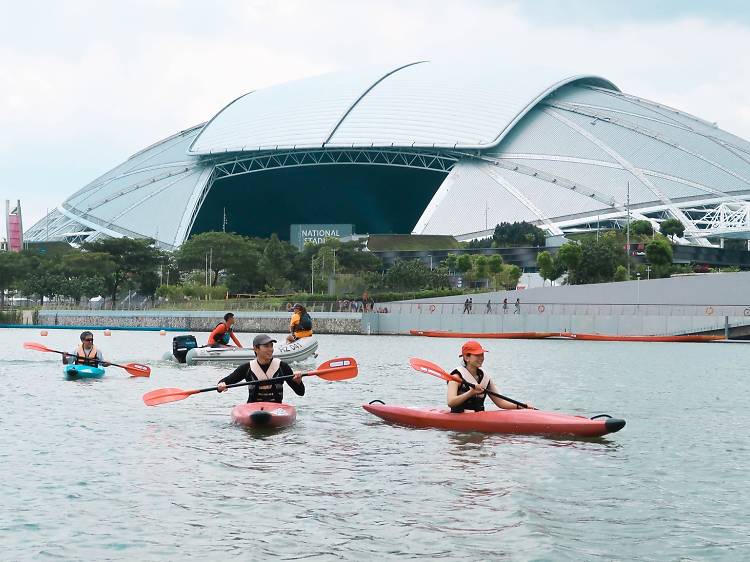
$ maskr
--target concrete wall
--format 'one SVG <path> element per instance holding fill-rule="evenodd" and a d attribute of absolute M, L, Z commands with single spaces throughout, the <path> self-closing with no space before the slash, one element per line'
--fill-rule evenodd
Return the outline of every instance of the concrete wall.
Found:
<path fill-rule="evenodd" d="M 133 311 L 43 310 L 39 312 L 38 323 L 44 325 L 105 327 L 131 327 L 178 328 L 185 331 L 211 331 L 221 321 L 226 311 Z M 290 314 L 279 312 L 237 312 L 235 329 L 238 333 L 242 332 L 257 333 L 285 333 L 289 331 Z M 313 313 L 314 333 L 361 334 L 361 314 L 353 313 Z"/>

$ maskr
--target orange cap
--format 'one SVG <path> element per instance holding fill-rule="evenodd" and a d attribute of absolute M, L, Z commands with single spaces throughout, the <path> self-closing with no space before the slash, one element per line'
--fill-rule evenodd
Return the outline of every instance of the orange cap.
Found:
<path fill-rule="evenodd" d="M 483 348 L 479 342 L 472 340 L 465 343 L 462 347 L 462 352 L 459 358 L 467 354 L 477 355 L 482 354 L 489 351 Z"/>

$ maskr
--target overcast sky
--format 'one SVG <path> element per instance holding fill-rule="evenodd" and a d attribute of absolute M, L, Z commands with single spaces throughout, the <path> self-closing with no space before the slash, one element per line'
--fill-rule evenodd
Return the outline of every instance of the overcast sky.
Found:
<path fill-rule="evenodd" d="M 629 93 L 665 103 L 713 122 L 735 134 L 750 140 L 750 2 L 737 1 L 675 1 L 537 0 L 528 2 L 492 0 L 262 1 L 183 0 L 79 1 L 0 0 L 0 194 L 3 199 L 22 199 L 26 229 L 79 188 L 145 146 L 213 116 L 225 104 L 248 91 L 289 80 L 366 65 L 402 64 L 416 59 L 486 65 L 489 72 L 509 62 L 532 69 L 539 65 L 602 75 Z"/>

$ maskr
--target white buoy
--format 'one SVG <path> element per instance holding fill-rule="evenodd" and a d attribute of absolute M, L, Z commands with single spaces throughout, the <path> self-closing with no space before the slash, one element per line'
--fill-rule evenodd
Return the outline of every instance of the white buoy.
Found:
<path fill-rule="evenodd" d="M 46 336 L 48 335 L 48 331 L 46 330 L 41 330 L 40 332 L 40 336 Z"/>

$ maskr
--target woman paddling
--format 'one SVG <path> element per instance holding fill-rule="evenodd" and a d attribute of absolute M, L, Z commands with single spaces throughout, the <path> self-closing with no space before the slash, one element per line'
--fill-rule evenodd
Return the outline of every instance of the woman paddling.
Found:
<path fill-rule="evenodd" d="M 448 381 L 447 404 L 453 413 L 460 413 L 466 410 L 484 411 L 484 401 L 487 395 L 486 391 L 499 393 L 494 383 L 487 374 L 481 370 L 484 360 L 484 354 L 487 350 L 483 349 L 480 343 L 472 340 L 465 343 L 462 347 L 461 354 L 463 365 L 453 370 L 450 375 L 458 375 L 462 382 Z M 489 395 L 493 402 L 501 409 L 520 409 L 520 406 L 496 396 Z M 534 407 L 528 404 L 529 409 Z"/>
<path fill-rule="evenodd" d="M 290 333 L 287 337 L 287 343 L 291 343 L 301 338 L 307 337 L 311 337 L 313 333 L 312 328 L 312 319 L 304 306 L 299 303 L 295 303 L 293 307 L 293 315 L 290 322 Z"/>
<path fill-rule="evenodd" d="M 273 357 L 273 345 L 277 341 L 262 333 L 253 339 L 253 348 L 257 359 L 241 365 L 226 377 L 220 380 L 217 386 L 218 392 L 224 392 L 229 384 L 235 384 L 244 379 L 245 381 L 268 380 L 269 384 L 248 385 L 248 402 L 283 402 L 283 383 L 287 383 L 297 395 L 301 396 L 305 395 L 305 387 L 302 381 L 302 372 L 294 372 L 288 364 L 278 359 Z M 270 383 L 276 377 L 293 377 Z"/>

